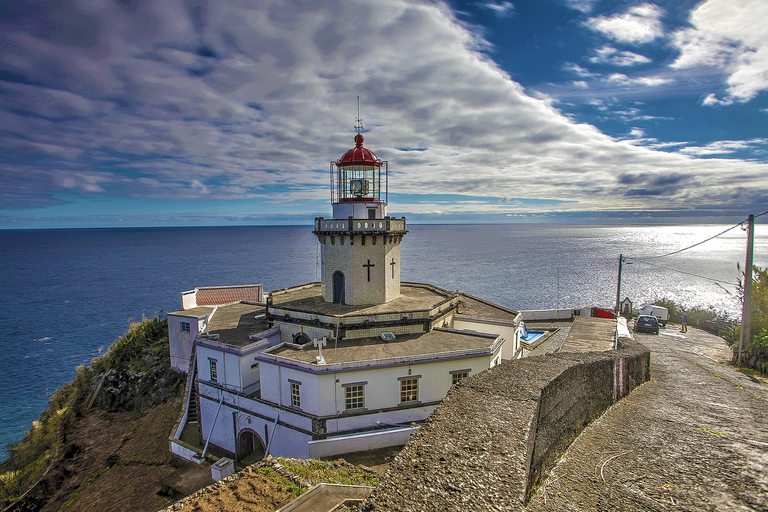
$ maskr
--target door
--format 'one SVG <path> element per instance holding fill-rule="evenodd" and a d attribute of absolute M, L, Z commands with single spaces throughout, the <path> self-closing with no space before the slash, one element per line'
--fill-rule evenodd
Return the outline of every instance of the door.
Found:
<path fill-rule="evenodd" d="M 343 304 L 344 302 L 344 276 L 342 272 L 336 271 L 333 275 L 333 302 Z"/>
<path fill-rule="evenodd" d="M 251 429 L 244 429 L 239 435 L 237 450 L 237 459 L 242 462 L 252 463 L 262 459 L 264 456 L 265 449 L 258 436 Z"/>

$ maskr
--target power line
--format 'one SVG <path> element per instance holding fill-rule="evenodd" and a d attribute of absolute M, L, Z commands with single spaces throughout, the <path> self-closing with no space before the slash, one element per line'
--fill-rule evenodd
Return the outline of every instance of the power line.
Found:
<path fill-rule="evenodd" d="M 739 222 L 725 230 L 711 237 L 692 245 L 663 255 L 651 256 L 643 258 L 634 258 L 635 260 L 640 261 L 651 259 L 655 259 L 670 256 L 690 249 L 703 244 L 728 232 L 737 227 L 741 226 L 743 222 Z"/>
<path fill-rule="evenodd" d="M 670 256 L 693 248 L 703 244 L 728 232 L 735 228 L 741 226 L 743 229 L 743 224 L 749 220 L 746 219 L 737 223 L 725 230 L 711 237 L 692 245 L 666 254 L 654 256 L 650 256 L 642 258 L 632 257 L 626 257 L 634 260 L 639 261 L 651 259 L 655 259 Z M 768 210 L 754 216 L 756 218 L 768 214 Z"/>
<path fill-rule="evenodd" d="M 675 272 L 699 278 L 711 281 L 719 284 L 721 283 L 728 284 L 732 285 L 733 283 L 696 274 L 689 272 L 684 271 L 652 263 L 639 259 L 626 258 L 627 260 L 631 260 L 632 263 L 636 262 Z"/>

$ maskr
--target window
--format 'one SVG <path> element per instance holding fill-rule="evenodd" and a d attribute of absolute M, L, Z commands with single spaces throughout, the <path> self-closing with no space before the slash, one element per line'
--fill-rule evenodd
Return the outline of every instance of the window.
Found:
<path fill-rule="evenodd" d="M 345 387 L 345 409 L 347 410 L 364 409 L 364 385 L 354 385 Z"/>
<path fill-rule="evenodd" d="M 188 333 L 190 333 L 190 323 L 188 322 L 180 322 L 180 326 L 181 332 Z"/>
<path fill-rule="evenodd" d="M 259 363 L 257 362 L 251 365 L 251 371 L 255 371 L 259 369 Z"/>
<path fill-rule="evenodd" d="M 214 382 L 218 382 L 217 375 L 217 361 L 212 359 L 209 360 L 210 368 L 210 380 Z"/>
<path fill-rule="evenodd" d="M 418 401 L 418 378 L 412 378 L 410 379 L 405 379 L 401 380 L 401 403 L 412 402 Z"/>
<path fill-rule="evenodd" d="M 456 384 L 460 381 L 467 378 L 469 372 L 467 371 L 464 371 L 460 372 L 452 372 L 451 376 L 452 378 L 452 385 Z"/>
<path fill-rule="evenodd" d="M 296 382 L 290 382 L 291 398 L 291 407 L 301 408 L 300 389 L 300 384 Z"/>

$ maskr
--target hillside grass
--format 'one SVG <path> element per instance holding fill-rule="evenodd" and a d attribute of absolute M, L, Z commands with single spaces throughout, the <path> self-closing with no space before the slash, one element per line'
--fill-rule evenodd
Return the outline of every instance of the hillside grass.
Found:
<path fill-rule="evenodd" d="M 49 405 L 20 442 L 8 445 L 10 458 L 0 466 L 0 506 L 5 507 L 24 494 L 44 478 L 56 479 L 55 470 L 57 463 L 74 456 L 78 450 L 71 440 L 74 426 L 88 408 L 94 388 L 94 378 L 111 369 L 129 370 L 143 369 L 149 366 L 143 359 L 150 354 L 156 364 L 170 365 L 167 320 L 155 316 L 130 325 L 128 332 L 112 344 L 105 354 L 93 360 L 91 367 L 84 365 L 77 368 L 72 382 L 64 384 L 49 398 Z"/>

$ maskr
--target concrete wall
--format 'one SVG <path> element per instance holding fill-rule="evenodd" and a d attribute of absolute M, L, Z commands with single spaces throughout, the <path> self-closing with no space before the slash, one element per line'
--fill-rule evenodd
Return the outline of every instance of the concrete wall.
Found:
<path fill-rule="evenodd" d="M 271 406 L 227 393 L 217 417 L 216 412 L 219 407 L 219 402 L 216 396 L 221 396 L 221 391 L 213 389 L 201 383 L 200 392 L 201 427 L 204 441 L 208 440 L 210 435 L 210 442 L 234 455 L 237 449 L 236 440 L 244 429 L 252 430 L 257 434 L 265 447 L 270 444 L 269 439 L 273 437 L 269 453 L 286 457 L 309 458 L 308 442 L 312 439 L 310 435 L 291 428 L 284 423 L 295 425 L 307 431 L 311 428 L 311 420 Z M 279 414 L 279 422 L 275 428 L 274 420 Z M 254 415 L 247 413 L 243 409 L 253 411 Z"/>
<path fill-rule="evenodd" d="M 468 330 L 499 335 L 505 339 L 502 349 L 502 360 L 508 360 L 513 359 L 515 354 L 520 346 L 519 326 L 506 324 L 495 322 L 489 320 L 485 321 L 479 319 L 456 316 L 453 321 L 453 329 Z"/>
<path fill-rule="evenodd" d="M 386 215 L 386 204 L 378 202 L 359 202 L 351 202 L 337 203 L 333 204 L 333 219 L 348 219 L 348 217 L 352 217 L 355 219 L 363 219 L 367 220 L 369 215 L 368 210 L 372 208 L 376 210 L 376 219 L 383 219 Z"/>
<path fill-rule="evenodd" d="M 622 339 L 619 350 L 595 353 L 560 353 L 514 360 L 465 380 L 454 388 L 398 456 L 382 482 L 368 500 L 369 510 L 420 509 L 439 510 L 451 508 L 451 502 L 438 492 L 448 484 L 457 489 L 474 488 L 478 482 L 497 481 L 499 486 L 485 494 L 496 504 L 503 502 L 522 507 L 544 474 L 551 469 L 557 459 L 587 424 L 601 415 L 610 405 L 650 378 L 650 351 L 632 340 Z M 490 508 L 490 502 L 476 502 L 475 509 Z M 416 481 L 427 481 L 431 484 L 414 486 L 414 476 Z M 491 462 L 483 462 L 486 453 Z"/>
<path fill-rule="evenodd" d="M 328 302 L 333 302 L 333 276 L 336 271 L 342 271 L 345 279 L 345 303 L 360 305 L 385 303 L 400 297 L 400 272 L 401 268 L 399 235 L 393 236 L 391 244 L 387 234 L 377 234 L 375 235 L 345 235 L 327 236 L 325 243 L 321 246 L 322 258 L 322 284 L 321 288 L 324 299 Z M 368 281 L 368 268 L 364 266 L 370 261 L 374 266 L 370 268 L 371 281 Z M 394 279 L 390 263 L 394 259 Z M 365 236 L 365 246 L 361 243 Z M 349 244 L 352 237 L 354 245 Z"/>
<path fill-rule="evenodd" d="M 317 458 L 331 456 L 338 454 L 372 450 L 393 446 L 398 446 L 403 445 L 409 440 L 412 433 L 418 430 L 418 427 L 408 427 L 344 436 L 340 436 L 328 439 L 309 442 L 309 453 L 311 458 Z"/>
<path fill-rule="evenodd" d="M 566 320 L 574 317 L 574 309 L 562 308 L 564 309 L 534 310 L 521 311 L 523 321 L 535 321 L 558 320 Z M 589 309 L 588 307 L 587 310 L 586 316 L 590 316 Z"/>
<path fill-rule="evenodd" d="M 197 356 L 198 374 L 199 379 L 206 381 L 211 381 L 211 360 L 216 361 L 217 378 L 216 382 L 224 386 L 235 389 L 243 390 L 243 379 L 241 374 L 241 358 L 236 354 L 226 352 L 203 346 L 198 346 L 196 352 Z M 244 357 L 243 359 L 248 360 L 252 358 Z M 250 372 L 250 365 L 248 365 L 248 371 Z M 250 381 L 250 374 L 248 376 Z"/>
<path fill-rule="evenodd" d="M 204 328 L 204 317 L 173 315 L 167 315 L 168 324 L 171 366 L 179 371 L 188 372 L 193 342 L 198 333 Z M 188 322 L 190 325 L 190 332 L 181 332 L 181 322 Z"/>
<path fill-rule="evenodd" d="M 536 431 L 529 471 L 527 497 L 539 481 L 542 475 L 552 467 L 557 459 L 581 432 L 585 426 L 598 417 L 615 402 L 636 387 L 650 379 L 650 352 L 632 340 L 624 342 L 626 349 L 612 352 L 572 366 L 550 380 L 542 388 L 538 415 L 533 420 L 536 424 Z"/>
<path fill-rule="evenodd" d="M 365 409 L 372 411 L 400 406 L 400 379 L 410 376 L 418 377 L 418 401 L 424 403 L 436 402 L 443 399 L 452 384 L 452 371 L 468 370 L 470 376 L 475 375 L 489 368 L 492 363 L 500 354 L 501 347 L 491 355 L 454 360 L 431 362 L 406 366 L 384 367 L 376 369 L 366 368 L 356 371 L 317 375 L 297 369 L 280 366 L 261 361 L 260 366 L 262 399 L 283 406 L 290 406 L 290 380 L 300 384 L 301 402 L 301 411 L 318 416 L 332 416 L 345 413 L 345 384 L 364 383 Z M 402 420 L 396 412 L 390 412 L 388 422 L 398 422 Z M 359 428 L 372 425 L 370 417 L 364 425 L 359 425 L 350 428 Z M 200 375 L 203 379 L 207 370 L 200 369 Z M 407 415 L 407 421 L 412 421 L 412 415 Z"/>

